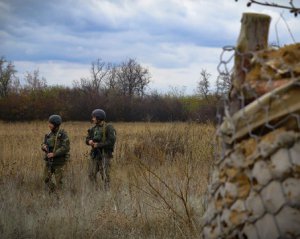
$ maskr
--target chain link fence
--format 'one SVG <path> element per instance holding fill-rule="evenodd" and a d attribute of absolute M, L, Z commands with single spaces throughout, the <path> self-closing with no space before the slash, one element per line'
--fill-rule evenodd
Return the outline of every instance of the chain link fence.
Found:
<path fill-rule="evenodd" d="M 242 60 L 246 58 L 250 65 L 242 64 L 242 72 L 245 76 L 244 81 L 224 93 L 225 108 L 224 113 L 219 115 L 220 123 L 217 132 L 217 153 L 208 191 L 206 211 L 204 217 L 202 238 L 300 238 L 300 113 L 300 43 L 277 48 L 247 53 L 238 52 L 234 47 L 224 47 L 218 68 L 220 78 L 229 80 L 233 78 L 234 59 L 238 55 Z M 236 90 L 236 98 L 239 103 L 239 110 L 231 113 L 231 101 L 230 94 L 231 90 Z"/>

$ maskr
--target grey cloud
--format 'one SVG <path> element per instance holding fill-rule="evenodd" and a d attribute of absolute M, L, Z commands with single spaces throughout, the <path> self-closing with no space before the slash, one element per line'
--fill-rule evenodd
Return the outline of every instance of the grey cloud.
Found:
<path fill-rule="evenodd" d="M 97 0 L 54 0 L 50 1 L 32 0 L 1 0 L 0 7 L 2 13 L 0 17 L 0 36 L 2 43 L 0 47 L 0 52 L 13 60 L 66 60 L 66 61 L 87 63 L 99 57 L 105 60 L 114 62 L 122 60 L 127 57 L 135 57 L 158 67 L 182 67 L 192 63 L 196 57 L 195 52 L 199 52 L 200 48 L 204 46 L 220 48 L 225 45 L 235 44 L 239 29 L 242 12 L 246 7 L 241 3 L 235 3 L 234 1 L 208 0 L 191 1 L 172 0 L 164 1 L 155 0 L 135 1 L 125 0 L 121 1 Z M 295 35 L 299 37 L 299 29 Z M 283 41 L 288 38 L 285 35 Z M 209 53 L 202 57 L 208 57 Z"/>

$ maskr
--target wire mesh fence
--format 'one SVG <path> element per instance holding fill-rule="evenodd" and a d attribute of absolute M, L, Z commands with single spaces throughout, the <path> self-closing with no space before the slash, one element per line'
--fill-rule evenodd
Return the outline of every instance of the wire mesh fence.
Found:
<path fill-rule="evenodd" d="M 300 43 L 277 48 L 245 53 L 238 52 L 235 47 L 224 47 L 221 56 L 218 71 L 222 79 L 235 79 L 234 60 L 238 56 L 242 62 L 239 74 L 244 74 L 243 81 L 234 83 L 228 93 L 224 93 L 225 110 L 224 114 L 220 114 L 220 124 L 217 131 L 217 151 L 214 168 L 208 190 L 207 207 L 204 217 L 203 238 L 300 238 L 300 118 Z M 234 100 L 236 105 L 231 105 Z"/>

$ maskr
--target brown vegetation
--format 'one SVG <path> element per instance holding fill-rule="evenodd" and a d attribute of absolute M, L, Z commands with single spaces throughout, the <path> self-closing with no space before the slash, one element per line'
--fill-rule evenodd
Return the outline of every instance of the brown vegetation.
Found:
<path fill-rule="evenodd" d="M 207 184 L 208 173 L 212 162 L 212 154 L 213 148 L 212 141 L 214 129 L 212 125 L 206 125 L 182 123 L 114 123 L 118 138 L 112 166 L 112 183 L 110 192 L 105 192 L 100 185 L 97 189 L 90 185 L 87 175 L 87 164 L 89 148 L 84 144 L 84 139 L 89 123 L 69 122 L 64 124 L 63 128 L 67 131 L 71 140 L 71 160 L 66 171 L 65 183 L 62 191 L 57 194 L 48 194 L 42 181 L 43 154 L 39 147 L 44 135 L 48 130 L 46 122 L 33 122 L 29 123 L 0 123 L 0 238 L 192 238 L 200 234 L 201 216 L 203 212 L 204 194 Z"/>

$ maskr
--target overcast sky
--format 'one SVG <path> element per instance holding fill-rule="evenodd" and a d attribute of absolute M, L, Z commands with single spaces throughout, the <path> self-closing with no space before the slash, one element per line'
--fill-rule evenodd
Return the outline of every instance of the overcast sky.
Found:
<path fill-rule="evenodd" d="M 39 69 L 41 77 L 45 77 L 49 85 L 57 84 L 61 85 L 72 86 L 73 81 L 78 80 L 83 77 L 89 77 L 89 71 L 92 62 L 99 58 L 106 62 L 119 63 L 129 58 L 133 58 L 144 67 L 148 68 L 151 74 L 151 81 L 150 88 L 163 92 L 167 92 L 174 88 L 185 89 L 185 93 L 189 94 L 193 93 L 200 78 L 201 69 L 205 69 L 212 74 L 211 78 L 212 86 L 217 75 L 217 66 L 220 60 L 223 45 L 235 45 L 240 29 L 240 20 L 243 12 L 255 12 L 269 14 L 272 18 L 269 39 L 270 43 L 277 43 L 276 28 L 278 32 L 280 44 L 286 44 L 293 43 L 293 39 L 289 33 L 289 29 L 292 33 L 295 40 L 300 42 L 300 16 L 296 18 L 286 10 L 254 5 L 250 8 L 246 8 L 247 0 L 236 1 L 232 0 L 47 0 L 0 0 L 0 55 L 13 62 L 18 72 L 18 76 L 22 81 L 25 73 Z M 280 14 L 282 14 L 288 25 L 288 29 Z"/>

